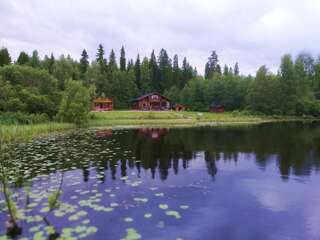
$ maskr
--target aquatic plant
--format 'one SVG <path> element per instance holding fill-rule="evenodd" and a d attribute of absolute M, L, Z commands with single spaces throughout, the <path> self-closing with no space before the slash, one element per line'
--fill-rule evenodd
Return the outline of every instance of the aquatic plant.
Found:
<path fill-rule="evenodd" d="M 22 233 L 22 229 L 23 228 L 19 227 L 18 221 L 17 210 L 17 205 L 13 199 L 12 194 L 9 188 L 8 172 L 7 165 L 7 161 L 5 160 L 1 160 L 0 163 L 0 180 L 2 187 L 1 191 L 2 191 L 8 211 L 9 217 L 8 221 L 6 223 L 6 232 L 8 236 L 10 236 L 14 237 L 21 234 Z M 6 145 L 1 145 L 0 148 L 0 154 L 6 147 Z"/>

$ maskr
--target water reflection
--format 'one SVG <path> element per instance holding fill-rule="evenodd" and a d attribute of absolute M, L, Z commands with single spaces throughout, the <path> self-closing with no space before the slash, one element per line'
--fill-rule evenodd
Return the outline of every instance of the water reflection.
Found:
<path fill-rule="evenodd" d="M 276 239 L 280 236 L 290 239 L 319 239 L 320 233 L 317 228 L 320 215 L 311 208 L 319 202 L 320 196 L 317 187 L 319 182 L 320 156 L 320 128 L 318 124 L 288 123 L 284 124 L 267 124 L 252 126 L 208 128 L 209 127 L 172 129 L 149 128 L 126 130 L 92 130 L 41 139 L 31 142 L 11 146 L 10 151 L 0 156 L 5 159 L 10 159 L 8 168 L 14 176 L 19 175 L 32 184 L 33 207 L 32 212 L 26 219 L 32 222 L 26 224 L 23 235 L 32 237 L 34 214 L 40 214 L 47 206 L 46 192 L 50 189 L 55 189 L 60 175 L 65 176 L 61 201 L 72 213 L 61 216 L 61 210 L 49 218 L 61 233 L 66 226 L 69 232 L 71 227 L 75 232 L 85 229 L 83 222 L 93 222 L 96 229 L 91 227 L 91 239 L 104 239 L 105 235 L 112 239 L 123 239 L 129 226 L 136 229 L 145 239 L 167 239 L 168 235 L 186 239 L 212 239 L 213 234 L 218 239 L 267 239 Z M 0 209 L 0 222 L 6 221 L 7 217 Z M 79 220 L 75 212 L 81 212 L 82 216 Z M 0 236 L 3 231 L 0 226 Z"/>
<path fill-rule="evenodd" d="M 83 179 L 86 183 L 90 176 L 90 168 L 95 168 L 101 182 L 105 181 L 109 171 L 111 179 L 117 179 L 117 171 L 122 176 L 127 176 L 127 170 L 135 168 L 139 175 L 142 169 L 150 172 L 151 178 L 155 178 L 158 172 L 161 180 L 166 180 L 171 173 L 177 175 L 181 171 L 187 169 L 192 162 L 197 159 L 197 154 L 202 154 L 209 175 L 213 177 L 217 175 L 218 171 L 217 163 L 221 161 L 228 162 L 238 162 L 238 157 L 241 152 L 253 156 L 254 160 L 259 168 L 264 169 L 272 162 L 276 161 L 281 178 L 287 180 L 291 175 L 300 176 L 308 176 L 314 171 L 320 171 L 320 127 L 315 124 L 289 123 L 284 124 L 267 124 L 245 127 L 193 128 L 173 129 L 145 128 L 134 130 L 103 130 L 78 133 L 71 135 L 39 140 L 34 142 L 12 146 L 11 155 L 20 161 L 19 167 L 21 172 L 28 168 L 30 172 L 26 177 L 32 177 L 38 174 L 46 174 L 57 171 L 56 167 L 61 159 L 65 159 L 65 170 L 79 168 L 83 171 Z"/>

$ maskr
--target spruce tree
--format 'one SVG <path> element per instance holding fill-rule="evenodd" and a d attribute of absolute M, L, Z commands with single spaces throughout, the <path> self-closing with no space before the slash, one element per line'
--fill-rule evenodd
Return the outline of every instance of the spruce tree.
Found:
<path fill-rule="evenodd" d="M 126 60 L 124 47 L 122 45 L 120 56 L 120 70 L 122 71 L 126 71 Z"/>
<path fill-rule="evenodd" d="M 135 83 L 139 91 L 141 90 L 141 72 L 140 59 L 139 54 L 138 54 L 135 64 L 134 68 L 135 78 Z"/>
<path fill-rule="evenodd" d="M 151 85 L 152 91 L 156 91 L 158 86 L 157 87 L 157 83 L 158 67 L 156 57 L 154 51 L 154 49 L 151 54 L 149 65 L 150 72 L 151 78 L 151 83 L 152 83 Z"/>
<path fill-rule="evenodd" d="M 89 57 L 86 50 L 84 49 L 83 49 L 80 60 L 80 75 L 81 79 L 84 79 L 85 75 L 85 74 L 87 71 L 89 64 Z"/>
<path fill-rule="evenodd" d="M 109 60 L 109 69 L 112 71 L 116 70 L 117 68 L 116 58 L 114 50 L 112 49 L 110 53 Z"/>
<path fill-rule="evenodd" d="M 234 67 L 234 75 L 237 76 L 239 75 L 239 66 L 237 61 Z"/>
<path fill-rule="evenodd" d="M 105 52 L 104 50 L 104 46 L 103 48 L 102 44 L 99 44 L 96 56 L 96 61 L 99 65 L 100 66 L 100 70 L 101 72 L 105 72 L 107 67 L 107 62 L 105 58 L 104 57 Z"/>
<path fill-rule="evenodd" d="M 3 48 L 1 49 L 0 50 L 0 66 L 8 65 L 11 64 L 11 58 L 7 48 Z"/>
<path fill-rule="evenodd" d="M 35 49 L 32 53 L 32 55 L 30 61 L 30 66 L 31 66 L 35 68 L 40 67 L 40 59 L 38 53 L 37 49 L 36 51 Z"/>
<path fill-rule="evenodd" d="M 179 62 L 177 53 L 175 56 L 174 54 L 173 63 L 173 77 L 171 78 L 173 78 L 172 82 L 173 80 L 173 85 L 177 86 L 177 88 L 180 84 L 181 76 L 181 71 L 179 67 Z"/>
<path fill-rule="evenodd" d="M 23 51 L 19 54 L 19 55 L 16 63 L 20 65 L 25 65 L 29 63 L 30 59 L 29 55 Z"/>
<path fill-rule="evenodd" d="M 128 62 L 127 67 L 127 72 L 128 72 L 134 68 L 133 60 L 131 58 Z"/>
<path fill-rule="evenodd" d="M 49 60 L 48 71 L 50 74 L 52 74 L 54 69 L 55 59 L 53 54 L 52 52 Z"/>
<path fill-rule="evenodd" d="M 205 66 L 205 78 L 207 79 L 212 77 L 214 73 L 222 74 L 221 73 L 221 68 L 218 63 L 219 62 L 218 57 L 218 56 L 215 51 L 212 51 L 212 54 L 209 56 L 208 61 Z"/>

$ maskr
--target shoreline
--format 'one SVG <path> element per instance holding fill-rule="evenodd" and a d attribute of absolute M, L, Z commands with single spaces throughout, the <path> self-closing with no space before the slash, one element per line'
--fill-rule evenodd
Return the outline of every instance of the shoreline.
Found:
<path fill-rule="evenodd" d="M 266 123 L 297 122 L 307 122 L 320 121 L 319 118 L 305 117 L 273 116 L 246 115 L 240 112 L 238 113 L 207 113 L 185 112 L 175 112 L 171 111 L 161 112 L 148 112 L 126 111 L 114 111 L 112 112 L 99 112 L 93 113 L 93 119 L 90 119 L 87 128 L 90 129 L 126 129 L 143 127 L 156 128 L 169 128 L 192 127 L 209 127 L 254 125 Z M 0 125 L 0 143 L 3 144 L 30 140 L 39 137 L 66 131 L 77 130 L 76 125 L 65 123 L 49 122 L 47 123 L 28 125 Z"/>

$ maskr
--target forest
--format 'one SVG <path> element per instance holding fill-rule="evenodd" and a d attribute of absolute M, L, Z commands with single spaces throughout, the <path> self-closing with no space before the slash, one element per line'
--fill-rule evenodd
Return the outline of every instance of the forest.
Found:
<path fill-rule="evenodd" d="M 172 59 L 164 48 L 157 55 L 153 50 L 148 58 L 137 56 L 135 60 L 127 59 L 124 47 L 121 48 L 119 61 L 114 50 L 107 54 L 104 47 L 100 44 L 94 57 L 89 58 L 87 51 L 83 50 L 79 60 L 74 59 L 68 55 L 55 58 L 52 53 L 41 59 L 36 49 L 30 54 L 22 51 L 14 62 L 7 48 L 0 49 L 0 112 L 4 115 L 23 121 L 41 122 L 45 119 L 63 119 L 68 121 L 68 111 L 80 111 L 78 103 L 85 108 L 90 108 L 90 103 L 95 97 L 102 96 L 113 98 L 115 109 L 129 109 L 131 100 L 139 95 L 154 91 L 164 94 L 176 103 L 182 103 L 191 111 L 208 111 L 210 104 L 223 104 L 227 111 L 239 110 L 268 115 L 320 116 L 320 59 L 315 59 L 309 54 L 303 53 L 294 58 L 290 55 L 283 55 L 277 74 L 270 72 L 266 66 L 261 66 L 257 71 L 256 76 L 247 76 L 240 74 L 238 62 L 233 67 L 220 64 L 217 53 L 213 50 L 205 66 L 205 75 L 201 76 L 195 67 L 191 66 L 186 58 L 179 62 L 179 57 L 175 54 Z"/>

